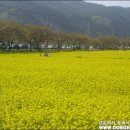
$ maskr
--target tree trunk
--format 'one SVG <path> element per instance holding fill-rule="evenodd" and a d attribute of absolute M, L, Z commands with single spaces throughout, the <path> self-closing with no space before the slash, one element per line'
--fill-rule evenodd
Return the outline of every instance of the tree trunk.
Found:
<path fill-rule="evenodd" d="M 32 43 L 30 41 L 29 45 L 30 43 L 30 52 L 32 49 Z"/>
<path fill-rule="evenodd" d="M 36 46 L 37 44 L 37 50 L 39 50 L 39 43 L 37 41 Z"/>
<path fill-rule="evenodd" d="M 81 44 L 79 42 L 79 50 L 81 50 Z"/>
<path fill-rule="evenodd" d="M 60 50 L 60 48 L 59 41 L 57 47 L 58 53 Z"/>
<path fill-rule="evenodd" d="M 11 44 L 9 40 L 8 39 L 8 45 L 10 51 L 11 49 Z"/>
<path fill-rule="evenodd" d="M 45 53 L 47 53 L 48 47 L 48 43 L 49 42 L 45 41 Z"/>
<path fill-rule="evenodd" d="M 74 45 L 76 44 L 74 43 L 71 45 L 73 46 L 73 50 L 75 50 Z"/>

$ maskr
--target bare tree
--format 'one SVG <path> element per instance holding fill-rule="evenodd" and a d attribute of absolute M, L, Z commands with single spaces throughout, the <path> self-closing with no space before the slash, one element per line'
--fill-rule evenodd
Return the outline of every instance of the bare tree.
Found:
<path fill-rule="evenodd" d="M 9 48 L 11 51 L 12 45 L 14 42 L 19 40 L 21 36 L 22 32 L 21 27 L 18 23 L 13 22 L 9 22 L 5 28 L 3 29 L 3 33 L 5 40 L 6 41 Z"/>
<path fill-rule="evenodd" d="M 54 43 L 56 43 L 57 47 L 57 49 L 59 52 L 61 47 L 62 49 L 62 45 L 66 40 L 66 35 L 68 35 L 62 32 L 54 32 L 53 35 L 53 39 Z"/>

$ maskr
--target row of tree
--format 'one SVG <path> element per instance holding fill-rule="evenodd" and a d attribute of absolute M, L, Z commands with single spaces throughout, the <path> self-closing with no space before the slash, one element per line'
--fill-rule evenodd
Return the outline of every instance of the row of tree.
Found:
<path fill-rule="evenodd" d="M 100 49 L 124 49 L 124 50 L 129 49 L 130 45 L 130 40 L 128 37 L 122 38 L 114 36 L 105 36 L 96 38 L 88 36 L 89 35 L 77 33 L 73 33 L 57 32 L 49 28 L 50 27 L 31 25 L 24 25 L 14 22 L 7 22 L 3 21 L 1 22 L 0 23 L 0 48 L 3 49 L 9 50 L 14 49 L 12 48 L 18 49 L 20 48 L 20 44 L 25 48 L 29 50 L 35 49 L 39 50 L 44 49 L 48 49 L 50 45 L 51 46 L 50 48 L 59 50 L 62 49 L 74 49 L 72 50 L 81 49 L 95 49 L 93 50 Z"/>

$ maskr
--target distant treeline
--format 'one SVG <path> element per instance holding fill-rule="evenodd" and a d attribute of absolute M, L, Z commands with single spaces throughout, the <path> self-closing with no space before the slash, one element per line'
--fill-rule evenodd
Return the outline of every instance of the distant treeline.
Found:
<path fill-rule="evenodd" d="M 122 37 L 124 38 L 113 36 L 106 36 L 100 37 L 94 38 L 96 37 L 91 37 L 85 34 L 75 33 L 69 33 L 61 32 L 57 32 L 48 27 L 44 26 L 28 25 L 24 25 L 14 22 L 9 22 L 1 21 L 0 24 L 0 49 L 3 50 L 9 50 L 16 49 L 18 50 L 23 49 L 28 50 L 32 50 L 36 49 L 39 50 L 46 49 L 44 50 L 51 49 L 55 49 L 58 51 L 63 49 L 66 50 L 79 50 L 83 49 L 96 50 L 101 50 L 110 49 L 117 50 L 121 49 L 126 50 L 130 48 L 130 39 L 127 37 Z"/>

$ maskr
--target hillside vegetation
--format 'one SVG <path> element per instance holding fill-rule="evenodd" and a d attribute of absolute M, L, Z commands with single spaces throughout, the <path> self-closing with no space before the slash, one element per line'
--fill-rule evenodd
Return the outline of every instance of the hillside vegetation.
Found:
<path fill-rule="evenodd" d="M 130 18 L 129 16 L 130 12 L 130 8 L 112 7 L 106 7 L 102 5 L 95 4 L 89 3 L 82 1 L 29 1 L 0 1 L 0 20 L 13 20 L 21 23 L 28 24 L 43 25 L 47 25 L 54 29 L 58 31 L 71 32 L 84 33 L 88 34 L 92 36 L 113 35 L 124 37 L 122 36 L 130 36 Z"/>

